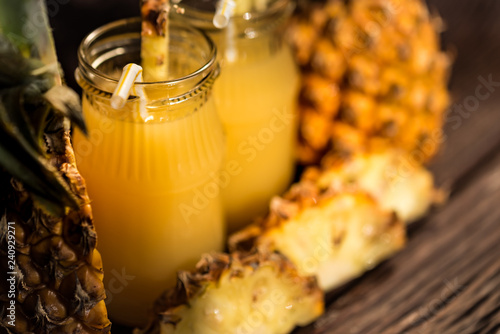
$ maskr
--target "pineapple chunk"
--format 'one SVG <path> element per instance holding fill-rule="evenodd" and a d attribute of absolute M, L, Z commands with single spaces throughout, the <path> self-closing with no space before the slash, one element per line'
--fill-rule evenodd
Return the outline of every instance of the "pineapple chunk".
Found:
<path fill-rule="evenodd" d="M 315 180 L 320 189 L 330 189 L 336 191 L 340 191 L 352 189 L 361 189 L 372 195 L 379 203 L 383 209 L 395 211 L 400 219 L 406 222 L 412 222 L 422 217 L 428 211 L 432 204 L 440 199 L 441 193 L 434 188 L 433 175 L 420 164 L 411 160 L 411 156 L 401 151 L 384 146 L 374 147 L 366 151 L 358 151 L 347 158 L 329 157 L 325 158 L 322 165 L 322 171 L 312 168 L 304 174 L 304 179 Z"/>
<path fill-rule="evenodd" d="M 324 311 L 323 293 L 318 287 L 315 279 L 311 277 L 301 277 L 293 265 L 281 254 L 261 252 L 243 253 L 236 252 L 229 255 L 216 253 L 204 256 L 193 272 L 179 272 L 177 287 L 167 291 L 155 304 L 154 318 L 149 327 L 142 331 L 136 330 L 135 334 L 280 334 L 289 333 L 296 326 L 306 325 L 315 320 Z"/>
<path fill-rule="evenodd" d="M 403 247 L 406 239 L 404 225 L 391 211 L 382 210 L 370 196 L 362 192 L 320 193 L 314 184 L 304 181 L 294 186 L 284 198 L 276 198 L 272 201 L 270 214 L 263 220 L 232 236 L 229 242 L 231 250 L 242 250 L 252 248 L 276 250 L 289 258 L 297 267 L 301 275 L 306 276 L 313 275 L 317 277 L 320 287 L 328 291 L 358 276 L 390 256 Z"/>

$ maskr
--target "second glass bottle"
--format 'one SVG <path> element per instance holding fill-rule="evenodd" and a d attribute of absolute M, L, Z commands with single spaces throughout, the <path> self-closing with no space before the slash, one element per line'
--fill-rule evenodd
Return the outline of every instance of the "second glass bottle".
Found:
<path fill-rule="evenodd" d="M 221 119 L 225 128 L 227 139 L 227 155 L 219 183 L 221 187 L 230 232 L 236 231 L 267 211 L 270 199 L 274 196 L 282 194 L 288 187 L 294 175 L 294 152 L 297 122 L 296 107 L 299 85 L 299 74 L 289 49 L 284 40 L 283 35 L 286 22 L 293 8 L 290 0 L 269 0 L 265 1 L 237 0 L 235 9 L 227 27 L 219 30 L 212 24 L 217 1 L 184 0 L 182 3 L 183 11 L 180 15 L 185 20 L 208 33 L 216 43 L 222 69 L 220 77 L 214 86 L 214 96 Z"/>

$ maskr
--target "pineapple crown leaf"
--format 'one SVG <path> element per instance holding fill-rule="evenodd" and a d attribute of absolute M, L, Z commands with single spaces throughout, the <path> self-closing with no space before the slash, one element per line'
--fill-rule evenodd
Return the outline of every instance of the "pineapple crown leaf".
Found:
<path fill-rule="evenodd" d="M 49 161 L 43 139 L 44 132 L 52 125 L 55 118 L 66 117 L 72 121 L 86 133 L 86 129 L 81 110 L 80 101 L 78 95 L 66 87 L 55 85 L 54 74 L 49 71 L 38 71 L 35 76 L 34 69 L 40 69 L 40 60 L 24 58 L 19 50 L 6 38 L 0 34 L 0 166 L 4 168 L 13 176 L 20 180 L 37 201 L 50 213 L 59 216 L 64 215 L 67 206 L 74 209 L 79 209 L 79 201 L 55 167 Z"/>
<path fill-rule="evenodd" d="M 19 49 L 14 46 L 4 35 L 0 34 L 0 89 L 7 87 L 22 84 L 24 80 L 28 77 L 31 70 L 29 62 L 21 55 Z"/>
<path fill-rule="evenodd" d="M 30 127 L 30 120 L 25 108 L 22 107 L 24 99 L 24 93 L 23 95 L 24 86 L 17 86 L 12 88 L 0 89 L 0 120 L 7 128 L 11 133 L 15 133 L 22 137 L 31 148 L 35 150 L 39 154 L 44 154 L 37 139 L 37 135 L 31 125 Z"/>
<path fill-rule="evenodd" d="M 26 105 L 37 107 L 45 103 L 49 105 L 55 113 L 66 117 L 87 135 L 87 129 L 83 117 L 79 95 L 68 87 L 64 86 L 56 85 L 54 79 L 54 74 L 50 66 L 45 66 L 38 60 L 24 58 L 20 52 L 7 38 L 0 34 L 0 90 L 21 86 L 24 90 L 23 98 Z M 47 124 L 43 122 L 47 117 L 40 117 L 40 113 L 35 112 L 28 114 L 35 129 Z"/>
<path fill-rule="evenodd" d="M 75 124 L 86 136 L 88 133 L 87 128 L 83 117 L 80 100 L 79 96 L 73 90 L 66 86 L 55 86 L 50 89 L 44 94 L 44 98 L 49 104 L 52 108 L 65 117 L 69 118 L 72 123 Z"/>
<path fill-rule="evenodd" d="M 50 164 L 46 158 L 40 155 L 30 147 L 24 138 L 6 128 L 3 123 L 0 129 L 0 165 L 7 170 L 10 174 L 19 179 L 35 198 L 47 211 L 54 215 L 61 216 L 65 213 L 65 207 L 70 207 L 75 209 L 79 208 L 78 200 L 55 168 Z"/>

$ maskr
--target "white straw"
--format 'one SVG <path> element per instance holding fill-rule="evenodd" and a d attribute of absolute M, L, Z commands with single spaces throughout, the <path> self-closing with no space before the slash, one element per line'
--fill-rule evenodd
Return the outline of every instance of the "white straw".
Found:
<path fill-rule="evenodd" d="M 125 105 L 130 95 L 132 87 L 136 92 L 133 94 L 145 99 L 144 93 L 141 88 L 136 91 L 134 83 L 138 82 L 142 82 L 142 67 L 136 64 L 132 63 L 126 65 L 123 69 L 122 75 L 114 92 L 111 99 L 111 104 L 112 108 L 117 109 L 122 109 Z"/>
<path fill-rule="evenodd" d="M 142 120 L 146 121 L 148 120 L 148 116 L 146 110 L 146 96 L 143 87 L 139 85 L 133 85 L 132 88 L 132 94 L 139 97 L 139 113 L 141 116 Z M 143 80 L 142 71 L 140 71 L 137 76 L 136 80 L 134 81 L 137 83 L 143 82 Z"/>
<path fill-rule="evenodd" d="M 219 0 L 217 4 L 216 12 L 213 19 L 213 23 L 215 27 L 221 29 L 227 27 L 228 24 L 231 17 L 233 16 L 236 5 L 235 0 Z"/>

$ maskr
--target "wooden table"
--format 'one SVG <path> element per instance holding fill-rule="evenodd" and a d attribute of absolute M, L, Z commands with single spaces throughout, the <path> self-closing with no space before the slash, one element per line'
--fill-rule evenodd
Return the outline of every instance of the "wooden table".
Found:
<path fill-rule="evenodd" d="M 410 227 L 408 245 L 403 251 L 362 277 L 327 296 L 327 313 L 307 328 L 296 329 L 295 334 L 433 334 L 500 334 L 500 0 L 433 0 L 428 3 L 439 12 L 447 24 L 447 31 L 444 35 L 444 45 L 458 53 L 450 86 L 456 104 L 469 103 L 472 108 L 477 86 L 481 84 L 479 76 L 499 83 L 485 100 L 480 102 L 476 110 L 462 116 L 452 107 L 446 129 L 447 138 L 441 152 L 430 165 L 438 185 L 450 191 L 450 197 L 446 204 L 433 210 L 426 218 Z M 114 327 L 113 333 L 127 333 Z"/>

